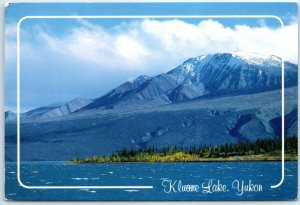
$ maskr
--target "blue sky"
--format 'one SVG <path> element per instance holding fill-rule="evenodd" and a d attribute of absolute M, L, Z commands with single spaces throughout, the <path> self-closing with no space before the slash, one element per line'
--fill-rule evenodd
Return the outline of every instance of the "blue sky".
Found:
<path fill-rule="evenodd" d="M 131 3 L 119 4 L 115 3 L 83 4 L 64 3 L 50 4 L 25 4 L 21 3 L 10 5 L 6 10 L 6 110 L 16 110 L 16 22 L 24 16 L 49 15 L 276 15 L 282 18 L 286 26 L 285 31 L 280 31 L 279 23 L 273 19 L 134 19 L 28 19 L 21 24 L 21 110 L 24 111 L 58 102 L 66 102 L 77 97 L 94 98 L 101 96 L 116 86 L 141 74 L 154 75 L 170 70 L 183 62 L 187 58 L 214 52 L 258 52 L 268 54 L 284 55 L 285 59 L 296 63 L 297 49 L 297 21 L 297 5 L 293 3 L 173 3 L 145 3 L 139 4 Z M 288 40 L 282 42 L 283 38 Z"/>

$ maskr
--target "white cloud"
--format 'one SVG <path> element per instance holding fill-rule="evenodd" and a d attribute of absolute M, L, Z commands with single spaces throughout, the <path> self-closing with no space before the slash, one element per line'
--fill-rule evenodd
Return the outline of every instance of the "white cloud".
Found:
<path fill-rule="evenodd" d="M 7 24 L 5 27 L 5 61 L 8 62 L 14 61 L 16 58 L 16 25 L 14 24 Z"/>
<path fill-rule="evenodd" d="M 98 25 L 94 25 L 84 20 L 80 20 L 82 26 L 78 28 L 74 28 L 69 35 L 58 38 L 45 32 L 40 32 L 40 36 L 49 48 L 64 55 L 84 62 L 97 64 L 99 68 L 106 69 L 145 70 L 150 69 L 155 66 L 170 66 L 165 69 L 170 69 L 183 61 L 187 58 L 209 53 L 226 52 L 248 52 L 268 54 L 274 54 L 292 62 L 297 63 L 297 47 L 298 43 L 297 32 L 297 23 L 289 24 L 282 30 L 279 28 L 268 28 L 262 23 L 260 27 L 251 27 L 244 25 L 238 25 L 233 28 L 227 27 L 216 21 L 212 20 L 205 20 L 196 25 L 179 20 L 167 20 L 163 21 L 153 20 L 143 20 L 129 24 L 125 29 L 122 25 L 109 30 L 105 29 Z"/>
<path fill-rule="evenodd" d="M 236 25 L 234 28 L 226 27 L 217 21 L 213 20 L 204 20 L 195 25 L 177 19 L 160 21 L 147 19 L 124 24 L 108 29 L 84 20 L 78 20 L 81 26 L 74 28 L 61 37 L 58 37 L 42 29 L 37 29 L 37 35 L 43 46 L 44 52 L 54 52 L 62 56 L 68 60 L 77 61 L 83 64 L 92 65 L 100 69 L 112 69 L 136 71 L 145 71 L 151 69 L 163 71 L 169 70 L 181 63 L 188 58 L 204 54 L 222 52 L 249 52 L 267 54 L 274 54 L 294 63 L 297 63 L 298 55 L 297 51 L 298 39 L 298 29 L 297 22 L 294 22 L 283 29 L 267 27 L 262 19 L 259 27 L 250 27 L 246 25 Z M 9 34 L 15 30 L 7 26 Z M 33 48 L 37 45 L 32 45 Z"/>
<path fill-rule="evenodd" d="M 18 62 L 16 61 L 17 57 L 17 23 L 10 23 L 5 25 L 5 59 L 7 70 L 9 66 L 14 65 Z M 27 39 L 28 35 L 28 33 L 20 28 L 20 35 L 21 41 L 20 46 L 21 44 L 21 48 L 20 50 L 24 53 L 26 53 L 26 60 L 38 60 L 40 56 L 36 53 L 35 49 L 36 45 L 35 45 Z M 15 67 L 12 68 L 15 69 Z M 44 31 L 39 31 L 42 32 Z"/>

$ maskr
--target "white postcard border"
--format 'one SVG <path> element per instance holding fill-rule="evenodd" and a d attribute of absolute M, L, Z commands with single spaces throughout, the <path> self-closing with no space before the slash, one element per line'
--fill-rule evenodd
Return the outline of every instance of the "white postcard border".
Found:
<path fill-rule="evenodd" d="M 18 21 L 17 28 L 17 177 L 19 185 L 27 189 L 153 189 L 153 186 L 30 186 L 26 185 L 21 181 L 20 172 L 20 27 L 23 21 L 29 19 L 123 19 L 121 18 L 132 19 L 165 18 L 167 19 L 176 18 L 197 18 L 201 19 L 206 18 L 216 19 L 229 18 L 265 18 L 274 19 L 278 20 L 283 30 L 284 24 L 281 18 L 275 15 L 146 15 L 136 16 L 132 15 L 108 16 L 87 16 L 83 15 L 75 16 L 61 16 L 25 16 Z M 282 60 L 281 64 L 282 68 L 282 96 L 281 94 L 282 100 L 282 156 L 281 165 L 282 169 L 281 174 L 281 179 L 279 183 L 270 187 L 273 188 L 277 188 L 283 184 L 284 178 L 284 141 L 285 137 L 284 128 L 284 104 L 285 100 L 284 95 L 284 60 L 281 55 Z"/>

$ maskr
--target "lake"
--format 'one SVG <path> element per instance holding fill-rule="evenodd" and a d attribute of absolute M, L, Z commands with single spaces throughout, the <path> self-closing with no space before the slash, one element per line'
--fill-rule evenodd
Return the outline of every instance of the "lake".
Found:
<path fill-rule="evenodd" d="M 153 189 L 53 189 L 49 190 L 41 189 L 26 189 L 18 185 L 16 167 L 16 163 L 12 162 L 6 162 L 6 174 L 5 191 L 7 199 L 18 200 L 292 200 L 296 198 L 297 194 L 297 162 L 285 162 L 285 181 L 279 188 L 273 189 L 269 187 L 276 184 L 280 181 L 281 173 L 281 162 L 208 162 L 186 163 L 127 163 L 105 164 L 70 164 L 67 162 L 27 162 L 21 163 L 21 179 L 24 184 L 30 186 L 153 186 Z M 250 181 L 250 189 L 244 189 L 243 194 L 239 188 L 243 184 L 248 186 Z"/>

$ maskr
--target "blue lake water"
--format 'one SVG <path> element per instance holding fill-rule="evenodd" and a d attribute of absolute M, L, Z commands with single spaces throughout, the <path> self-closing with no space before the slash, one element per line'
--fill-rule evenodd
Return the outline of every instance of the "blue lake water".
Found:
<path fill-rule="evenodd" d="M 35 162 L 21 163 L 21 180 L 25 185 L 32 186 L 153 186 L 153 189 L 55 189 L 48 190 L 40 189 L 26 189 L 18 185 L 17 177 L 16 164 L 8 162 L 6 165 L 6 174 L 5 191 L 7 199 L 18 200 L 294 200 L 297 196 L 297 162 L 285 162 L 285 181 L 279 188 L 273 189 L 269 187 L 276 184 L 280 181 L 281 173 L 281 162 L 218 162 L 196 163 L 130 163 L 108 164 L 69 164 L 66 162 Z M 241 194 L 232 182 L 238 181 L 240 186 L 244 180 L 244 184 L 249 184 L 250 179 L 252 184 L 257 184 L 261 185 L 262 191 L 245 191 Z M 218 191 L 210 193 L 202 193 L 207 189 L 207 185 L 210 181 L 214 184 L 218 183 L 219 179 L 219 187 L 225 185 L 226 191 Z M 183 185 L 199 185 L 199 190 L 194 192 L 179 192 L 178 187 L 179 179 Z"/>

